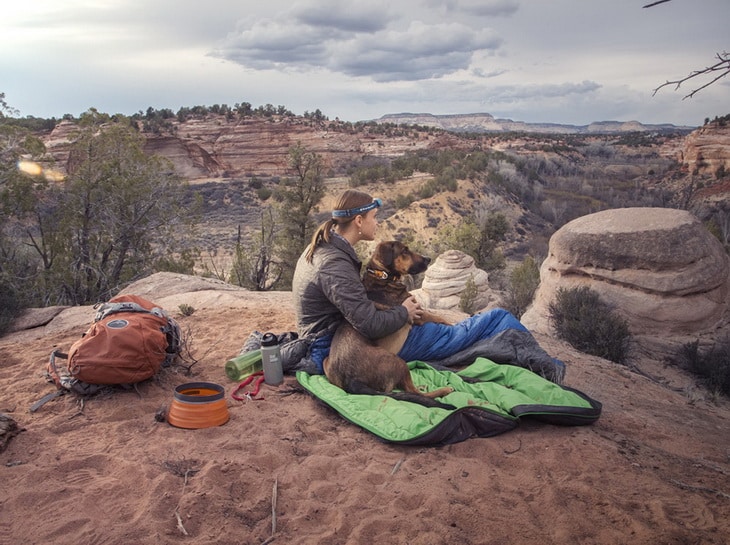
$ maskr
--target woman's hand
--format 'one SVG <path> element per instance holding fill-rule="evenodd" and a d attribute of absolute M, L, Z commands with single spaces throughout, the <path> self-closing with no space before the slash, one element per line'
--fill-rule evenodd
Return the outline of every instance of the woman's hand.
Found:
<path fill-rule="evenodd" d="M 407 299 L 402 304 L 408 311 L 408 321 L 412 323 L 419 320 L 422 316 L 423 311 L 420 305 L 417 301 L 413 295 Z"/>

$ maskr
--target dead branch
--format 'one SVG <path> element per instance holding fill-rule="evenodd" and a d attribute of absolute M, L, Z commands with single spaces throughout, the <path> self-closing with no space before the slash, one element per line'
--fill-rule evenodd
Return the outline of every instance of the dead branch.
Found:
<path fill-rule="evenodd" d="M 184 484 L 187 484 L 188 478 L 201 470 L 195 467 L 199 462 L 196 460 L 187 460 L 183 458 L 177 461 L 167 460 L 162 463 L 162 467 L 174 475 L 180 477 L 184 477 Z"/>
<path fill-rule="evenodd" d="M 194 336 L 192 330 L 188 324 L 184 330 L 181 326 L 180 352 L 179 357 L 173 364 L 173 366 L 182 367 L 187 375 L 191 374 L 192 367 L 200 361 L 193 354 Z M 205 352 L 202 357 L 203 358 L 213 349 L 213 345 Z"/>
<path fill-rule="evenodd" d="M 668 81 L 654 89 L 652 96 L 656 95 L 659 90 L 667 86 L 674 86 L 675 91 L 679 89 L 682 84 L 696 77 L 720 72 L 714 78 L 691 91 L 690 93 L 683 97 L 683 99 L 691 98 L 700 91 L 708 87 L 729 74 L 730 74 L 730 53 L 725 51 L 722 53 L 717 53 L 716 56 L 718 62 L 701 70 L 691 72 L 688 76 L 676 80 Z"/>
<path fill-rule="evenodd" d="M 682 84 L 696 77 L 713 73 L 714 72 L 722 72 L 710 81 L 693 90 L 687 95 L 682 98 L 684 99 L 691 98 L 700 91 L 708 87 L 716 82 L 730 73 L 730 54 L 724 51 L 722 54 L 718 53 L 715 55 L 719 62 L 701 70 L 693 71 L 687 76 L 678 80 L 668 81 L 654 89 L 652 96 L 656 95 L 657 92 L 664 87 L 672 85 L 675 87 L 675 91 L 679 89 Z M 643 8 L 649 8 L 671 1 L 669 0 L 657 0 L 643 6 Z"/>
<path fill-rule="evenodd" d="M 177 521 L 177 527 L 178 529 L 183 535 L 188 536 L 189 534 L 185 528 L 183 524 L 182 519 L 179 513 L 179 508 L 176 508 L 175 512 L 174 513 L 176 517 Z"/>
<path fill-rule="evenodd" d="M 198 469 L 191 468 L 187 468 L 183 474 L 184 480 L 181 495 L 174 512 L 177 522 L 177 528 L 183 535 L 188 536 L 189 534 L 183 524 L 182 516 L 180 514 L 180 505 L 185 494 L 185 490 L 188 483 L 188 477 L 199 471 Z M 178 464 L 183 463 L 174 464 L 170 462 L 165 462 L 164 464 L 168 469 L 172 468 L 173 472 L 179 475 L 181 469 Z"/>
<path fill-rule="evenodd" d="M 272 516 L 272 527 L 271 532 L 272 538 L 276 534 L 277 524 L 276 514 L 276 510 L 278 491 L 278 477 L 273 484 L 272 493 L 272 500 L 271 504 Z"/>

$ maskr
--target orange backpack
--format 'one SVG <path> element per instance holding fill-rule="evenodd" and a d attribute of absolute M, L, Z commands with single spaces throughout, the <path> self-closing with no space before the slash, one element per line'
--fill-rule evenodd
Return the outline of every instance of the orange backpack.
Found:
<path fill-rule="evenodd" d="M 60 388 L 84 394 L 94 393 L 106 385 L 133 384 L 152 377 L 158 372 L 161 366 L 171 364 L 180 353 L 180 329 L 174 320 L 162 309 L 150 301 L 135 295 L 120 295 L 98 306 L 95 321 L 79 340 L 72 344 L 67 355 L 56 349 L 51 354 L 47 368 L 49 379 Z M 56 358 L 66 358 L 66 365 L 59 365 Z"/>

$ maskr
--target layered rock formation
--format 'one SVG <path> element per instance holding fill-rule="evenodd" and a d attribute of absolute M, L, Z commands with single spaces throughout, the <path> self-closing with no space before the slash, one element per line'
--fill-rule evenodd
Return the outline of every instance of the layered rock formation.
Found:
<path fill-rule="evenodd" d="M 730 290 L 729 260 L 721 245 L 692 214 L 682 210 L 651 208 L 624 208 L 604 211 L 579 218 L 565 225 L 550 238 L 548 257 L 541 266 L 541 281 L 533 305 L 522 317 L 523 324 L 534 330 L 551 333 L 547 308 L 558 290 L 588 286 L 627 319 L 633 335 L 649 344 L 667 347 L 694 337 L 718 335 L 727 325 Z"/>
<path fill-rule="evenodd" d="M 730 126 L 712 122 L 698 129 L 687 136 L 683 148 L 679 154 L 679 161 L 684 164 L 690 174 L 695 172 L 712 176 L 722 167 L 726 172 L 730 173 Z"/>
<path fill-rule="evenodd" d="M 163 134 L 143 133 L 146 138 L 145 151 L 165 157 L 172 162 L 177 173 L 189 180 L 212 178 L 241 178 L 253 176 L 283 176 L 291 174 L 289 150 L 299 144 L 322 157 L 325 171 L 344 172 L 347 166 L 367 156 L 396 156 L 421 149 L 434 149 L 468 147 L 469 143 L 446 133 L 433 134 L 422 132 L 415 135 L 405 131 L 398 134 L 382 134 L 364 129 L 355 132 L 349 125 L 336 121 L 315 123 L 302 118 L 274 116 L 270 118 L 254 117 L 235 117 L 229 120 L 226 116 L 210 114 L 204 118 L 193 118 L 182 123 L 171 119 L 171 128 Z M 62 121 L 43 140 L 54 168 L 64 172 L 67 167 L 71 143 L 78 128 L 74 122 Z"/>
<path fill-rule="evenodd" d="M 249 116 L 245 117 L 209 114 L 181 122 L 173 118 L 161 133 L 143 132 L 146 138 L 145 151 L 158 154 L 171 160 L 179 174 L 187 179 L 247 177 L 253 175 L 281 176 L 289 174 L 289 149 L 298 143 L 321 156 L 327 169 L 343 171 L 347 165 L 366 157 L 393 157 L 422 149 L 471 149 L 475 143 L 448 133 L 420 131 L 411 132 L 402 126 L 416 125 L 440 128 L 448 131 L 480 133 L 518 131 L 557 134 L 575 133 L 598 134 L 638 131 L 687 130 L 691 128 L 668 125 L 643 125 L 637 122 L 602 122 L 580 127 L 555 124 L 531 124 L 496 118 L 488 114 L 434 116 L 430 114 L 396 114 L 383 117 L 376 122 L 402 125 L 398 130 L 372 130 L 367 126 L 353 128 L 352 124 L 336 121 L 315 121 L 304 118 L 274 115 L 270 117 Z M 76 123 L 64 120 L 58 123 L 52 132 L 42 137 L 53 167 L 63 172 L 67 165 L 71 142 L 78 129 Z M 697 150 L 710 164 L 715 165 L 715 144 L 706 144 L 704 128 L 699 131 Z M 695 161 L 691 146 L 680 154 L 689 161 Z"/>
<path fill-rule="evenodd" d="M 427 270 L 420 290 L 414 290 L 414 294 L 425 307 L 433 309 L 454 310 L 459 310 L 462 293 L 465 291 L 468 282 L 472 281 L 476 290 L 472 306 L 475 309 L 483 309 L 495 302 L 496 297 L 489 286 L 487 273 L 476 267 L 473 258 L 464 253 L 457 250 L 449 250 L 439 256 Z"/>

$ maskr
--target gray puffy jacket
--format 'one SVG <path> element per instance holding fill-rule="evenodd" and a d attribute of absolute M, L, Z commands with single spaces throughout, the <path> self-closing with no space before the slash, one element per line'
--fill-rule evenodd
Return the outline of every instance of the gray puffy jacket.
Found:
<path fill-rule="evenodd" d="M 292 290 L 296 315 L 298 333 L 302 337 L 313 336 L 317 337 L 334 331 L 344 318 L 360 333 L 370 339 L 378 339 L 393 333 L 406 324 L 408 317 L 407 309 L 401 305 L 388 310 L 377 310 L 374 304 L 368 298 L 360 277 L 361 263 L 351 245 L 341 237 L 333 235 L 330 243 L 322 242 L 315 251 L 312 264 L 307 262 L 303 253 L 298 261 L 293 280 Z"/>

